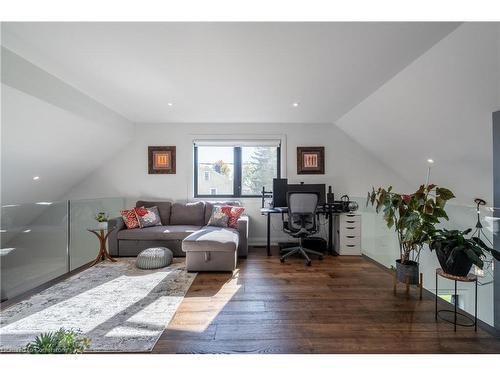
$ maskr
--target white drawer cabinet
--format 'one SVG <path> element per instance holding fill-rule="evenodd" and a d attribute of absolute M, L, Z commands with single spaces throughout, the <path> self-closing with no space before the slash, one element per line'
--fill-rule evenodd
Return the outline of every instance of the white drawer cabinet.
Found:
<path fill-rule="evenodd" d="M 335 243 L 335 250 L 341 255 L 361 255 L 361 215 L 353 213 L 346 213 L 344 214 L 335 215 L 334 223 Z"/>

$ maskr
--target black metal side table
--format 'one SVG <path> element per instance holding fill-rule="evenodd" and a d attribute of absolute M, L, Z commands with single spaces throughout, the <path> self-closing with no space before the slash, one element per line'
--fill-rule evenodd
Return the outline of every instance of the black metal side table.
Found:
<path fill-rule="evenodd" d="M 447 322 L 454 324 L 454 331 L 456 331 L 457 325 L 466 327 L 470 327 L 474 326 L 474 330 L 477 331 L 477 293 L 478 279 L 476 275 L 470 273 L 466 276 L 457 276 L 448 274 L 441 269 L 439 267 L 436 271 L 436 280 L 435 303 L 435 320 L 437 321 L 438 317 Z M 457 282 L 468 282 L 466 283 L 475 282 L 475 287 L 474 320 L 468 316 L 464 314 L 457 311 L 458 304 L 457 293 Z M 450 310 L 446 309 L 438 310 L 437 306 L 438 304 L 438 276 L 454 281 L 454 310 Z M 439 314 L 443 312 L 454 313 L 454 317 L 453 321 L 445 318 Z M 457 322 L 457 315 L 460 316 L 469 321 L 469 323 L 461 323 Z"/>

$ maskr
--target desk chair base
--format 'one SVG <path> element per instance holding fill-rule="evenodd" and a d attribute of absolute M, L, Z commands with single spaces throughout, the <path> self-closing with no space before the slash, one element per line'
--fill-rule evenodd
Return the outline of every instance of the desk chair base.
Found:
<path fill-rule="evenodd" d="M 292 247 L 285 250 L 289 251 L 283 255 L 280 259 L 280 263 L 284 263 L 287 258 L 295 254 L 299 253 L 302 257 L 306 259 L 306 264 L 307 266 L 311 266 L 311 260 L 308 255 L 308 254 L 317 255 L 319 258 L 319 260 L 323 260 L 323 254 L 319 252 L 308 249 L 303 247 L 302 244 L 302 237 L 300 240 L 299 246 Z"/>

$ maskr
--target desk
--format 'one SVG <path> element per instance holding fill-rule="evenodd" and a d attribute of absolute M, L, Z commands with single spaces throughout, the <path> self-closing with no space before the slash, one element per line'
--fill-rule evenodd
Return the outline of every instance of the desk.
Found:
<path fill-rule="evenodd" d="M 327 250 L 330 255 L 338 255 L 333 246 L 333 215 L 343 213 L 345 212 L 338 212 L 333 209 L 333 205 L 326 204 L 324 206 L 318 207 L 316 213 L 323 215 L 328 219 L 328 245 Z M 288 207 L 270 207 L 268 208 L 260 208 L 261 215 L 267 215 L 267 241 L 266 245 L 267 255 L 271 257 L 271 214 L 279 214 L 283 215 L 288 212 Z"/>

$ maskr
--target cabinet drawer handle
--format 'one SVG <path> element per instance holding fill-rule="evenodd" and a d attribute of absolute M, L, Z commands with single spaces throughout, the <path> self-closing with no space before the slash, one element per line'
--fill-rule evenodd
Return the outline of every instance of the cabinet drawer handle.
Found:
<path fill-rule="evenodd" d="M 348 236 L 350 235 L 346 236 L 348 238 L 355 238 L 355 236 Z"/>
<path fill-rule="evenodd" d="M 355 247 L 355 245 L 347 245 L 347 247 Z"/>
<path fill-rule="evenodd" d="M 357 229 L 354 227 L 346 227 L 346 229 Z"/>
<path fill-rule="evenodd" d="M 345 222 L 350 223 L 355 223 L 355 221 L 352 221 L 348 220 Z"/>

